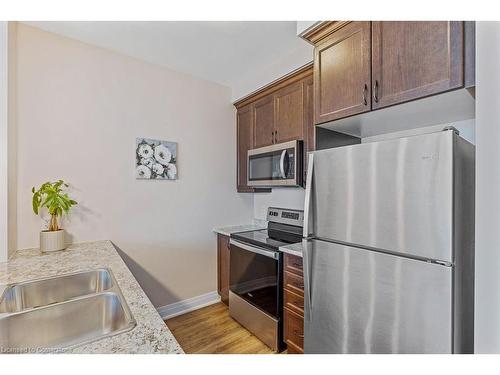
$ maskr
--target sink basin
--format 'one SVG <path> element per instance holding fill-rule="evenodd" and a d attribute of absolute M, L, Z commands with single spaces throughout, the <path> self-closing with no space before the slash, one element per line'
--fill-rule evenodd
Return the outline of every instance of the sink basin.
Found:
<path fill-rule="evenodd" d="M 65 349 L 128 331 L 136 326 L 136 322 L 111 271 L 107 269 L 97 269 L 7 285 L 0 300 L 0 352 L 24 352 L 30 350 L 43 351 L 57 349 Z"/>
<path fill-rule="evenodd" d="M 96 270 L 86 271 L 36 280 L 13 284 L 7 286 L 0 300 L 0 313 L 8 313 L 21 311 L 32 308 L 65 301 L 81 296 L 92 294 L 108 290 L 114 286 L 108 269 L 98 269 Z"/>
<path fill-rule="evenodd" d="M 0 318 L 0 348 L 38 349 L 43 348 L 65 348 L 102 338 L 113 334 L 117 334 L 133 328 L 136 324 L 129 311 L 123 304 L 119 295 L 112 292 L 106 292 L 23 312 L 7 315 Z"/>

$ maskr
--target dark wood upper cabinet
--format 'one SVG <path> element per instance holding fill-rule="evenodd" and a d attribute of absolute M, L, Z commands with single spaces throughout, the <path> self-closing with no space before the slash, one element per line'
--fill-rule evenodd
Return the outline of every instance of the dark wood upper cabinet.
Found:
<path fill-rule="evenodd" d="M 247 186 L 247 153 L 249 149 L 253 148 L 253 108 L 250 104 L 237 110 L 237 192 L 253 192 L 252 188 Z"/>
<path fill-rule="evenodd" d="M 275 117 L 275 139 L 276 143 L 289 141 L 299 139 L 303 139 L 304 135 L 304 85 L 302 81 L 300 81 L 277 91 L 274 95 Z"/>
<path fill-rule="evenodd" d="M 254 103 L 253 107 L 254 117 L 254 147 L 257 148 L 270 145 L 274 142 L 275 120 L 275 108 L 273 95 L 269 95 Z"/>
<path fill-rule="evenodd" d="M 373 109 L 380 108 L 427 96 L 443 92 L 463 86 L 463 69 L 464 33 L 463 22 L 449 22 L 443 21 L 425 22 L 419 21 L 411 22 L 372 22 L 372 69 Z"/>
<path fill-rule="evenodd" d="M 271 188 L 254 188 L 247 186 L 247 150 L 271 145 L 276 143 L 294 140 L 303 140 L 305 150 L 314 150 L 314 144 L 310 144 L 310 138 L 314 143 L 313 107 L 313 93 L 312 64 L 309 64 L 261 89 L 253 94 L 234 103 L 237 110 L 237 192 L 269 192 Z"/>
<path fill-rule="evenodd" d="M 314 113 L 314 90 L 313 79 L 314 78 L 310 77 L 304 81 L 304 99 L 305 103 L 304 108 L 304 134 L 306 134 L 306 151 L 315 151 L 315 138 Z"/>
<path fill-rule="evenodd" d="M 315 124 L 327 122 L 371 110 L 370 100 L 371 90 L 371 26 L 370 22 L 350 22 L 320 41 L 315 47 L 314 66 L 314 87 L 315 91 L 314 112 Z"/>
<path fill-rule="evenodd" d="M 315 151 L 315 135 L 314 112 L 314 91 L 313 78 L 309 76 L 304 82 L 304 99 L 305 103 L 304 108 L 304 130 L 305 138 L 304 151 L 305 149 L 304 156 L 303 181 L 307 181 L 308 157 L 308 151 Z"/>

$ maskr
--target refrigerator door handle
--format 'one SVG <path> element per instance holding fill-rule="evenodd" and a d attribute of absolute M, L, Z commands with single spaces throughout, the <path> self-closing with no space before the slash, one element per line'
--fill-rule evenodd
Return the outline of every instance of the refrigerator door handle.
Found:
<path fill-rule="evenodd" d="M 312 217 L 311 206 L 312 202 L 311 201 L 312 197 L 311 194 L 312 190 L 313 174 L 313 167 L 314 153 L 308 153 L 308 163 L 307 176 L 305 196 L 304 211 L 303 236 L 305 238 L 309 237 L 312 233 L 312 229 L 310 229 L 311 222 Z"/>
<path fill-rule="evenodd" d="M 311 283 L 312 277 L 312 250 L 311 242 L 306 239 L 302 239 L 303 253 L 303 260 L 304 282 L 304 312 L 305 310 L 304 318 L 311 322 L 312 316 L 312 296 L 311 298 L 312 291 L 312 287 Z"/>

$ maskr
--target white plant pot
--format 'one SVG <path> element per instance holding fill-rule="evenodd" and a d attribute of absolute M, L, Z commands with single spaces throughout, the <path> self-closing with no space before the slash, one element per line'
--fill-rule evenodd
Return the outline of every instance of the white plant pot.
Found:
<path fill-rule="evenodd" d="M 56 231 L 40 231 L 40 248 L 41 252 L 50 252 L 62 250 L 66 249 L 65 234 L 65 229 L 60 229 Z"/>

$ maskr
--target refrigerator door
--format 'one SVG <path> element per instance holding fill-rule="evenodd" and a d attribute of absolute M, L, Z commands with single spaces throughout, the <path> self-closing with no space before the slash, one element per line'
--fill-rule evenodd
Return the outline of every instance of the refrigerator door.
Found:
<path fill-rule="evenodd" d="M 305 296 L 304 349 L 305 353 L 452 353 L 452 268 L 427 262 L 338 244 L 310 239 L 304 247 Z"/>
<path fill-rule="evenodd" d="M 328 239 L 349 244 L 365 246 L 413 256 L 419 258 L 453 261 L 452 244 L 453 186 L 453 139 L 455 135 L 451 130 L 424 135 L 317 151 L 313 153 L 312 183 L 308 184 L 310 205 L 306 210 L 309 225 L 308 232 L 316 238 Z"/>

